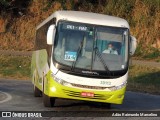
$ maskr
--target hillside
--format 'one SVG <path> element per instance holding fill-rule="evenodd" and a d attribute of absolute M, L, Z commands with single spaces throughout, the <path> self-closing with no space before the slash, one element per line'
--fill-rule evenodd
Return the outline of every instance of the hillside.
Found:
<path fill-rule="evenodd" d="M 0 11 L 0 39 L 1 43 L 0 46 L 0 50 L 19 50 L 28 51 L 33 50 L 35 34 L 35 30 L 36 26 L 55 11 L 64 9 L 67 10 L 76 10 L 93 12 L 100 13 L 117 16 L 126 19 L 129 23 L 131 27 L 131 34 L 137 38 L 138 42 L 138 47 L 136 53 L 136 55 L 156 57 L 160 56 L 160 31 L 159 33 L 160 27 L 160 0 L 27 0 L 26 4 L 19 2 L 15 3 L 13 2 L 17 0 L 8 0 L 10 4 L 6 4 L 6 8 L 1 6 Z M 4 2 L 6 0 L 0 0 L 0 3 Z M 12 1 L 14 7 L 10 7 Z"/>

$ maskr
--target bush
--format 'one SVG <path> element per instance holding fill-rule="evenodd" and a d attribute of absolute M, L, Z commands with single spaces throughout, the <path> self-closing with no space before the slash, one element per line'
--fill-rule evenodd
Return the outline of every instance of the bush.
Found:
<path fill-rule="evenodd" d="M 0 12 L 1 10 L 0 14 L 7 13 L 7 14 L 11 14 L 15 16 L 19 15 L 20 11 L 21 12 L 24 14 L 26 9 L 27 9 L 28 6 L 31 0 L 0 0 Z"/>

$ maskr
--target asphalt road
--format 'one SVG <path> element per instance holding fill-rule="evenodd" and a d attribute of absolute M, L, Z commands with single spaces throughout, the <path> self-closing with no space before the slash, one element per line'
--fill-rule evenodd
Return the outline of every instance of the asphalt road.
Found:
<path fill-rule="evenodd" d="M 56 102 L 55 107 L 51 108 L 46 108 L 44 107 L 42 102 L 42 98 L 34 98 L 32 89 L 33 90 L 32 86 L 31 81 L 23 80 L 5 80 L 1 79 L 0 82 L 0 111 L 55 111 L 62 112 L 62 116 L 60 117 L 63 117 L 63 113 L 68 113 L 68 115 L 70 111 L 76 111 L 77 113 L 81 111 L 85 111 L 86 113 L 89 112 L 90 115 L 95 117 L 97 113 L 101 111 L 105 114 L 109 111 L 160 111 L 160 96 L 147 94 L 133 92 L 127 91 L 125 96 L 124 103 L 121 105 L 112 105 L 110 110 L 99 104 L 82 101 L 72 100 L 61 99 L 57 99 Z M 7 100 L 4 99 L 8 98 L 7 99 Z M 58 119 L 60 119 L 59 116 Z M 10 98 L 7 97 L 9 96 Z M 91 112 L 88 111 L 93 111 Z"/>

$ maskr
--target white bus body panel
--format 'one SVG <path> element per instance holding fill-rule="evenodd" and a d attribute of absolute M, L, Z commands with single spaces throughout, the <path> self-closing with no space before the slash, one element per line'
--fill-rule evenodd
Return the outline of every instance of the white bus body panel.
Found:
<path fill-rule="evenodd" d="M 37 30 L 38 29 L 49 21 L 54 18 L 56 18 L 56 25 L 59 20 L 64 20 L 76 22 L 92 24 L 99 25 L 107 26 L 120 27 L 128 28 L 129 30 L 129 25 L 127 21 L 124 19 L 117 17 L 106 15 L 94 13 L 87 12 L 75 11 L 58 11 L 54 13 L 50 16 L 44 21 L 39 25 L 37 26 Z"/>

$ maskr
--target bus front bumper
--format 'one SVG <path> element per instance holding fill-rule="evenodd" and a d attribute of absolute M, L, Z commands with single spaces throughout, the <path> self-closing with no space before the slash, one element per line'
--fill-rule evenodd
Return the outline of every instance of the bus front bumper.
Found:
<path fill-rule="evenodd" d="M 91 101 L 100 102 L 109 103 L 118 104 L 122 104 L 124 97 L 125 92 L 126 90 L 126 86 L 118 90 L 114 91 L 95 90 L 87 89 L 78 88 L 72 87 L 64 86 L 52 79 L 49 79 L 48 83 L 50 83 L 49 85 L 45 86 L 45 94 L 51 97 L 62 98 L 73 99 L 80 100 Z M 88 95 L 86 96 L 84 96 L 84 93 Z"/>

